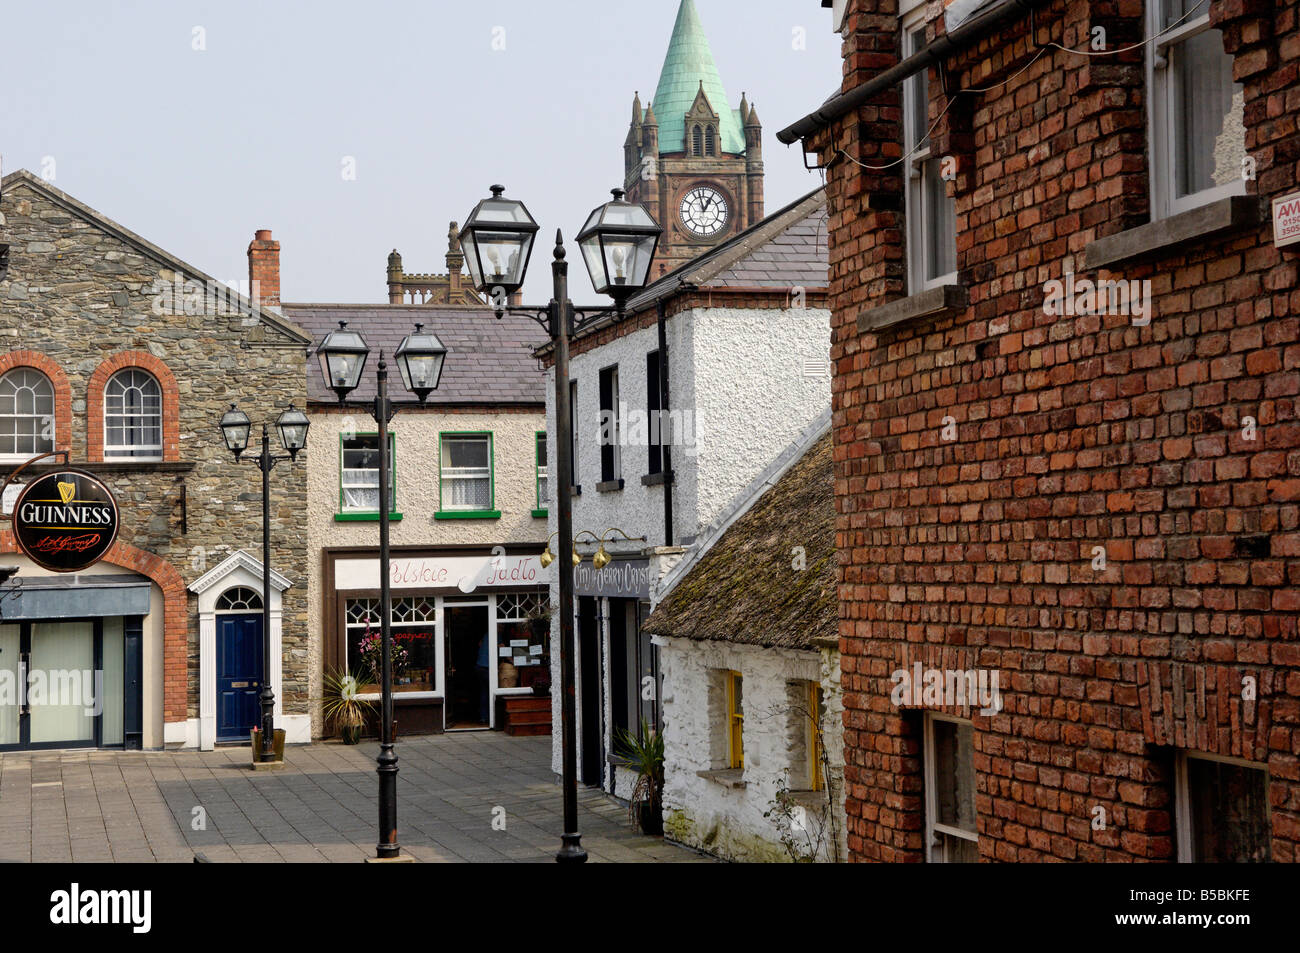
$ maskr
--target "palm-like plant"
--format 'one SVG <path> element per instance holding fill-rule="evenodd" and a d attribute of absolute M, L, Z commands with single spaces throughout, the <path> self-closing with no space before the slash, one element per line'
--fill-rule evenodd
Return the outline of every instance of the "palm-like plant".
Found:
<path fill-rule="evenodd" d="M 637 779 L 631 793 L 629 814 L 634 823 L 640 821 L 644 830 L 647 820 L 652 820 L 652 826 L 661 826 L 662 798 L 665 774 L 665 750 L 663 735 L 650 727 L 647 721 L 642 719 L 638 736 L 620 728 L 619 739 L 621 754 L 629 768 L 637 772 Z M 646 811 L 650 812 L 651 818 L 643 816 Z"/>
<path fill-rule="evenodd" d="M 323 682 L 324 694 L 322 705 L 322 712 L 325 718 L 341 728 L 358 728 L 364 724 L 364 716 L 374 708 L 372 701 L 358 697 L 361 682 L 357 676 L 338 669 L 333 669 L 325 673 Z"/>

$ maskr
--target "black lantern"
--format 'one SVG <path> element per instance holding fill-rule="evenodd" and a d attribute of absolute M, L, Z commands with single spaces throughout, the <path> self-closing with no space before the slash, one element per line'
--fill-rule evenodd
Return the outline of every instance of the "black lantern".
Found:
<path fill-rule="evenodd" d="M 226 446 L 234 455 L 237 461 L 247 447 L 250 433 L 250 419 L 232 403 L 229 410 L 224 414 L 220 421 L 220 426 Z"/>
<path fill-rule="evenodd" d="M 415 323 L 415 333 L 405 337 L 394 354 L 406 389 L 415 393 L 422 405 L 431 391 L 437 389 L 447 351 L 435 334 L 422 332 L 423 324 Z"/>
<path fill-rule="evenodd" d="M 339 329 L 328 334 L 317 350 L 322 373 L 327 383 L 335 392 L 342 404 L 346 395 L 357 387 L 370 350 L 359 332 L 347 330 L 347 321 L 339 321 Z"/>
<path fill-rule="evenodd" d="M 305 447 L 309 422 L 305 414 L 299 410 L 291 403 L 288 409 L 279 416 L 276 425 L 280 432 L 282 444 L 290 454 L 291 459 L 296 458 L 296 454 Z"/>
<path fill-rule="evenodd" d="M 460 241 L 475 289 L 493 294 L 511 295 L 522 286 L 538 225 L 521 202 L 503 198 L 504 186 L 492 185 L 492 197 L 478 202 L 460 231 Z"/>
<path fill-rule="evenodd" d="M 613 200 L 594 209 L 577 237 L 595 292 L 612 296 L 620 307 L 634 293 L 645 287 L 654 253 L 662 230 L 642 204 L 624 201 L 623 189 L 612 189 Z"/>

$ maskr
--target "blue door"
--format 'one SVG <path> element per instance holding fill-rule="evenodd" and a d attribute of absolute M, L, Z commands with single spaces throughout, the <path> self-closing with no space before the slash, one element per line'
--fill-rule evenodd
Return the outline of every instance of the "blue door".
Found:
<path fill-rule="evenodd" d="M 217 700 L 217 741 L 248 741 L 250 729 L 260 724 L 260 698 L 263 682 L 263 620 L 260 614 L 217 615 Z"/>

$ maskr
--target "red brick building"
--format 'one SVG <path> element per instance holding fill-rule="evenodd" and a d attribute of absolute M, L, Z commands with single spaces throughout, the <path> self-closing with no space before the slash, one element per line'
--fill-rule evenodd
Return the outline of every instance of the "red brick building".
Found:
<path fill-rule="evenodd" d="M 835 0 L 845 54 L 842 93 L 778 135 L 823 166 L 829 192 L 833 389 L 849 850 L 859 861 L 1296 859 L 1300 836 L 1300 325 L 1299 248 L 1274 232 L 1272 201 L 1300 192 L 1300 31 L 1295 0 L 970 1 L 917 5 L 895 0 Z"/>

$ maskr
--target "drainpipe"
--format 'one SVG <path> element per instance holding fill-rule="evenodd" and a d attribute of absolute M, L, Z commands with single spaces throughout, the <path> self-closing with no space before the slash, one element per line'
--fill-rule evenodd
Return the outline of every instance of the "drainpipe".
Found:
<path fill-rule="evenodd" d="M 665 443 L 663 423 L 669 407 L 669 384 L 668 353 L 666 339 L 666 318 L 664 304 L 662 297 L 656 301 L 660 381 L 660 416 L 659 437 L 661 453 L 661 465 L 664 478 L 663 486 L 664 546 L 673 546 L 673 534 L 672 485 L 674 481 L 671 458 L 671 441 Z"/>

